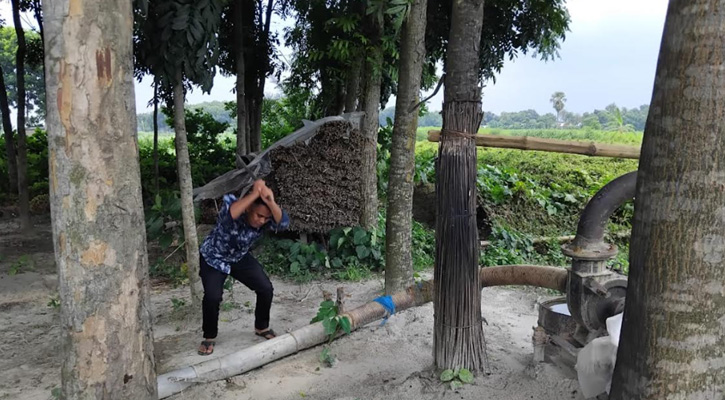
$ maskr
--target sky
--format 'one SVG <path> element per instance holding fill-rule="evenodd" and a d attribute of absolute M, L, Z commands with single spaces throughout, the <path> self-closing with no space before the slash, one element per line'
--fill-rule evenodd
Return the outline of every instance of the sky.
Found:
<path fill-rule="evenodd" d="M 483 109 L 495 113 L 533 109 L 540 113 L 554 112 L 549 100 L 553 92 L 562 91 L 567 95 L 566 110 L 579 113 L 601 109 L 612 103 L 629 108 L 650 103 L 659 49 L 668 0 L 567 0 L 567 6 L 571 19 L 570 30 L 561 46 L 559 59 L 547 63 L 526 55 L 506 62 L 495 83 L 488 82 L 483 92 Z M 233 93 L 235 78 L 217 75 L 211 94 L 203 94 L 198 88 L 187 96 L 187 103 L 194 104 L 206 101 L 227 101 L 236 99 Z M 135 85 L 137 112 L 151 111 L 147 105 L 152 95 L 151 80 L 147 79 Z M 428 102 L 430 110 L 440 110 L 443 98 L 443 89 Z M 11 26 L 12 20 L 8 2 L 1 2 L 0 15 Z M 281 94 L 275 80 L 268 80 L 265 94 L 270 95 Z M 272 28 L 279 30 L 292 22 L 273 20 Z M 292 57 L 290 49 L 282 47 L 281 52 L 288 60 Z M 388 106 L 395 105 L 395 99 L 391 97 Z"/>

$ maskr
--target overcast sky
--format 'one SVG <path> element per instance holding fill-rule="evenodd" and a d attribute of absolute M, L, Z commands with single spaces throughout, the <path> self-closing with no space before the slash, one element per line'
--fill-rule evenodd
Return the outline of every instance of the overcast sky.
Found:
<path fill-rule="evenodd" d="M 568 0 L 567 6 L 571 16 L 570 31 L 561 47 L 559 59 L 545 63 L 528 56 L 506 63 L 495 85 L 490 82 L 484 90 L 483 105 L 484 110 L 496 112 L 534 109 L 541 113 L 553 111 L 549 99 L 554 91 L 563 91 L 567 96 L 566 109 L 578 113 L 600 109 L 611 103 L 630 108 L 650 103 L 655 70 L 667 5 L 667 0 Z M 188 96 L 187 102 L 191 104 L 215 100 L 234 100 L 234 95 L 231 91 L 234 85 L 234 78 L 217 76 L 211 94 L 206 95 L 197 89 Z M 136 107 L 139 112 L 145 112 L 152 93 L 150 79 L 136 85 Z M 10 25 L 12 20 L 8 2 L 1 2 L 0 15 Z M 443 90 L 428 103 L 431 110 L 437 110 L 441 108 Z M 275 81 L 268 81 L 267 94 L 280 93 Z M 280 29 L 286 24 L 282 21 L 273 21 L 273 29 Z M 282 48 L 282 53 L 289 57 L 290 49 Z M 394 105 L 394 98 L 387 104 Z"/>

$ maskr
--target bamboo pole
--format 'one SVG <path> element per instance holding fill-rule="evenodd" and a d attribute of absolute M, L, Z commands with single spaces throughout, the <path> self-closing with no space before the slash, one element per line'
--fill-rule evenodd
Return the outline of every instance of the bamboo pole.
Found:
<path fill-rule="evenodd" d="M 561 153 L 579 154 L 591 156 L 639 159 L 640 151 L 640 147 L 635 146 L 608 144 L 580 141 L 569 141 L 553 139 L 549 139 L 527 136 L 504 136 L 485 134 L 475 134 L 476 146 L 530 150 Z M 428 140 L 432 142 L 440 142 L 440 131 L 436 130 L 432 130 L 428 132 Z"/>
<path fill-rule="evenodd" d="M 159 400 L 180 392 L 197 383 L 205 383 L 223 379 L 250 371 L 305 349 L 327 342 L 328 338 L 321 321 L 233 353 L 159 375 L 157 379 Z M 566 286 L 567 270 L 562 268 L 544 266 L 522 265 L 501 266 L 481 268 L 479 274 L 482 287 L 509 285 L 528 285 L 564 291 Z M 397 312 L 433 301 L 433 281 L 425 281 L 393 295 L 392 299 Z M 372 301 L 343 314 L 350 319 L 352 331 L 384 317 L 388 314 L 381 304 Z"/>

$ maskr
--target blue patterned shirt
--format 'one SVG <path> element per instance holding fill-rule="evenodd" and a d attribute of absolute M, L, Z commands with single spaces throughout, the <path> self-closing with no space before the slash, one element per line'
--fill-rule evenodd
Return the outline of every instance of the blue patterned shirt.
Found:
<path fill-rule="evenodd" d="M 234 195 L 228 194 L 223 197 L 223 205 L 218 215 L 217 224 L 204 241 L 200 249 L 201 254 L 210 266 L 226 274 L 230 273 L 231 264 L 238 262 L 246 255 L 253 243 L 262 236 L 266 228 L 270 228 L 276 232 L 287 229 L 290 223 L 289 217 L 286 212 L 282 210 L 282 217 L 278 225 L 272 218 L 263 226 L 258 229 L 251 226 L 247 223 L 246 214 L 242 214 L 237 220 L 231 218 L 230 207 L 237 199 Z"/>

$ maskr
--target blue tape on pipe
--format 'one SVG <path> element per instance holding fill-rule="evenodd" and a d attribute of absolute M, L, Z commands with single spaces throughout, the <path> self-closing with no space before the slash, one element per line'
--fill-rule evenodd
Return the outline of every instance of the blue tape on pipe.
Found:
<path fill-rule="evenodd" d="M 387 315 L 383 319 L 380 325 L 384 325 L 386 323 L 389 316 L 395 314 L 395 305 L 393 301 L 391 296 L 382 296 L 373 300 L 382 305 L 385 310 Z"/>

